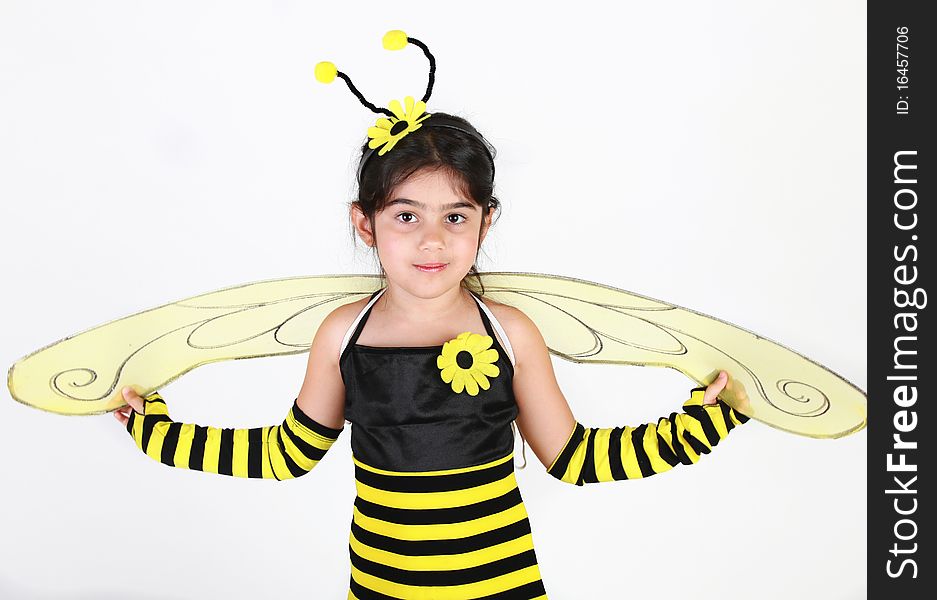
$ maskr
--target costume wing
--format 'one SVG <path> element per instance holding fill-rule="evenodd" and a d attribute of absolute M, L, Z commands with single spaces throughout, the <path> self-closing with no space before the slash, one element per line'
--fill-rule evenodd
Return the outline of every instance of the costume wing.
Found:
<path fill-rule="evenodd" d="M 555 275 L 495 272 L 482 274 L 485 297 L 519 308 L 536 323 L 552 353 L 571 361 L 672 367 L 701 385 L 708 385 L 721 368 L 730 374 L 730 382 L 719 396 L 736 409 L 775 428 L 812 437 L 842 437 L 866 426 L 866 393 L 825 367 L 779 344 L 719 319 L 601 284 Z M 8 371 L 8 386 L 14 399 L 39 409 L 67 415 L 102 414 L 124 405 L 119 389 L 132 384 L 141 395 L 161 388 L 194 368 L 215 361 L 306 353 L 320 323 L 334 308 L 369 295 L 381 286 L 380 277 L 365 275 L 330 275 L 269 280 L 227 288 L 154 308 L 98 326 L 45 347 L 17 361 Z"/>

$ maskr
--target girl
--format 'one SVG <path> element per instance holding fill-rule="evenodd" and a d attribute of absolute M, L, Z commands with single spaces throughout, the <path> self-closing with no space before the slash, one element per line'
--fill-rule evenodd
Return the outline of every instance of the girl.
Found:
<path fill-rule="evenodd" d="M 483 139 L 466 120 L 436 112 L 417 129 L 398 141 L 388 156 L 372 157 L 364 145 L 358 199 L 350 205 L 351 222 L 362 241 L 377 252 L 386 285 L 370 297 L 337 308 L 322 322 L 311 345 L 305 381 L 284 422 L 275 428 L 223 429 L 173 422 L 158 392 L 142 398 L 126 388 L 127 408 L 113 413 L 148 455 L 168 465 L 242 477 L 293 478 L 311 471 L 350 421 L 357 491 L 350 534 L 351 573 L 349 598 L 420 598 L 546 598 L 534 550 L 531 528 L 513 472 L 513 422 L 551 476 L 574 485 L 643 477 L 696 461 L 747 418 L 717 398 L 728 378 L 724 371 L 707 388 L 695 388 L 681 413 L 638 427 L 586 428 L 575 419 L 556 381 L 548 351 L 537 327 L 521 310 L 483 298 L 485 285 L 474 264 L 499 204 L 493 193 L 493 165 Z"/>

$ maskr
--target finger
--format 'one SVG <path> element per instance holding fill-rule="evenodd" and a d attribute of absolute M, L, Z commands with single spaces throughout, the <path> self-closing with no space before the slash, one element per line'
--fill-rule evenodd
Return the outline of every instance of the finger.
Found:
<path fill-rule="evenodd" d="M 728 380 L 727 372 L 721 370 L 717 377 L 707 388 L 704 394 L 703 404 L 711 405 L 716 403 L 718 395 L 724 388 Z"/>
<path fill-rule="evenodd" d="M 131 387 L 124 387 L 122 390 L 123 397 L 128 404 L 139 414 L 144 414 L 145 412 L 143 400 L 136 393 Z"/>

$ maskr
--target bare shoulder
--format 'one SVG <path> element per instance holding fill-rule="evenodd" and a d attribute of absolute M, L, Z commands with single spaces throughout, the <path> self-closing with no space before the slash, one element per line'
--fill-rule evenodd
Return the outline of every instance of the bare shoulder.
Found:
<path fill-rule="evenodd" d="M 515 307 L 486 299 L 486 304 L 503 327 L 510 341 L 511 345 L 515 350 L 515 359 L 520 362 L 520 356 L 529 356 L 531 352 L 543 352 L 546 348 L 542 335 L 535 323 L 522 311 Z"/>
<path fill-rule="evenodd" d="M 346 333 L 357 316 L 371 298 L 366 297 L 359 300 L 336 307 L 324 318 L 316 333 L 313 345 L 321 348 L 337 361 L 340 347 Z"/>
<path fill-rule="evenodd" d="M 339 351 L 346 332 L 360 310 L 368 299 L 345 304 L 335 308 L 323 319 L 316 332 L 310 348 L 305 377 L 297 399 L 297 404 L 300 410 L 314 420 L 329 427 L 341 428 L 344 420 L 344 406 L 345 390 L 339 364 Z"/>

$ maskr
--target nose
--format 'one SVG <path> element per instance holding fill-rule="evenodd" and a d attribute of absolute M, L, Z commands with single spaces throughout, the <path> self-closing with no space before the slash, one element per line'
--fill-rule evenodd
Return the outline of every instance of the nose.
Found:
<path fill-rule="evenodd" d="M 426 251 L 431 251 L 440 250 L 445 248 L 445 233 L 442 226 L 434 224 L 429 224 L 422 228 L 422 234 L 420 242 L 420 249 Z"/>

